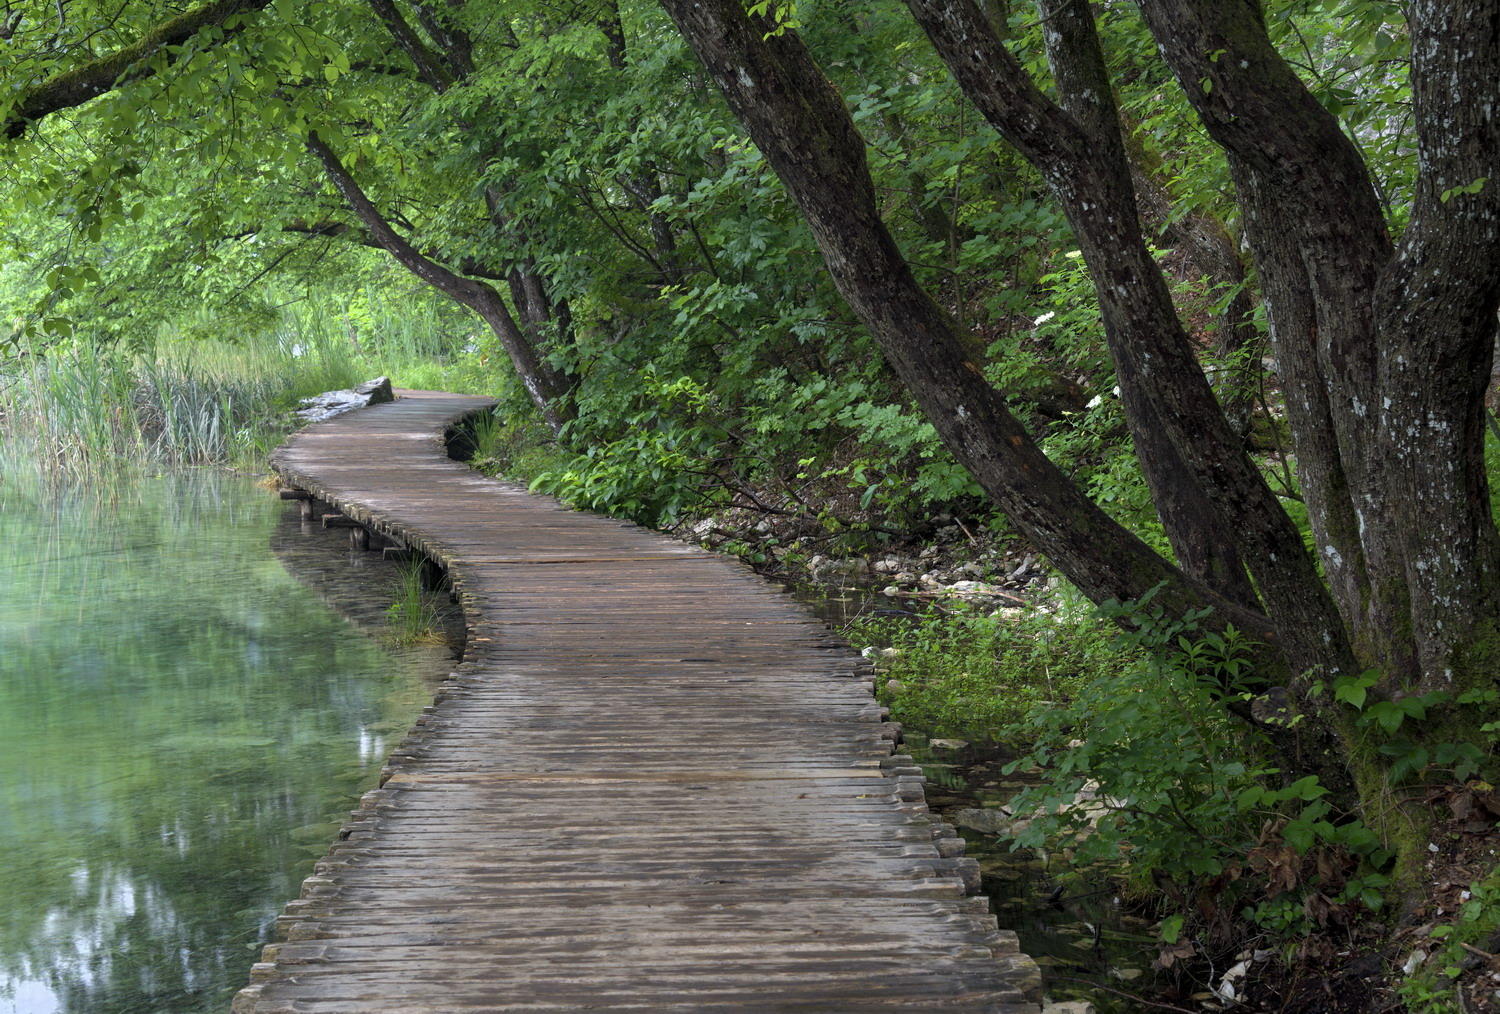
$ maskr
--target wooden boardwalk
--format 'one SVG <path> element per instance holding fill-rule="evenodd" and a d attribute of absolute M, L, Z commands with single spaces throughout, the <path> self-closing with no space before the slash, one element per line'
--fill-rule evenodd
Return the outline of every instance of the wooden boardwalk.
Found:
<path fill-rule="evenodd" d="M 272 460 L 283 481 L 444 562 L 463 598 L 469 621 L 468 654 L 384 769 L 382 787 L 369 793 L 279 923 L 284 942 L 268 946 L 234 1012 L 741 1012 L 1036 1011 L 1037 969 L 971 891 L 978 871 L 951 830 L 927 814 L 918 768 L 898 755 L 862 662 L 777 589 L 735 563 L 631 525 L 581 513 L 476 474 L 443 453 L 444 427 L 489 402 L 446 394 L 403 392 L 397 402 L 355 412 L 300 432 Z"/>

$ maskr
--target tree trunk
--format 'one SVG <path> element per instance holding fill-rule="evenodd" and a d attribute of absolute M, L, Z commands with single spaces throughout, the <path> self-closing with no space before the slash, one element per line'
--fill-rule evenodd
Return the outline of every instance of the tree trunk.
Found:
<path fill-rule="evenodd" d="M 860 138 L 839 96 L 818 70 L 794 32 L 779 32 L 767 19 L 750 17 L 736 0 L 663 0 L 663 5 L 715 79 L 733 109 L 805 215 L 838 290 L 870 328 L 892 366 L 953 453 L 1039 549 L 1094 601 L 1137 599 L 1160 585 L 1157 602 L 1178 613 L 1213 605 L 1218 623 L 1232 622 L 1259 638 L 1275 638 L 1264 617 L 1218 594 L 1166 562 L 1092 503 L 1043 455 L 964 351 L 946 314 L 920 289 L 880 217 Z"/>
<path fill-rule="evenodd" d="M 1412 31 L 1412 79 L 1421 172 L 1411 221 L 1379 285 L 1375 300 L 1375 317 L 1381 350 L 1377 377 L 1383 411 L 1380 447 L 1391 456 L 1395 512 L 1411 605 L 1411 626 L 1424 689 L 1457 689 L 1492 685 L 1500 662 L 1497 540 L 1484 461 L 1485 394 L 1493 356 L 1500 296 L 1500 112 L 1495 99 L 1500 73 L 1500 1 L 1415 0 L 1408 13 Z"/>
<path fill-rule="evenodd" d="M 1141 8 L 1163 53 L 1213 138 L 1226 150 L 1246 214 L 1247 233 L 1261 276 L 1314 532 L 1338 600 L 1363 655 L 1385 670 L 1387 692 L 1461 684 L 1497 661 L 1497 541 L 1483 466 L 1483 387 L 1493 349 L 1496 305 L 1500 300 L 1500 186 L 1500 127 L 1492 94 L 1500 69 L 1500 1 L 1423 0 L 1410 5 L 1414 95 L 1421 170 L 1412 219 L 1398 250 L 1391 244 L 1369 174 L 1357 150 L 1271 45 L 1257 6 L 1178 0 L 1141 0 Z M 1454 192 L 1489 178 L 1475 193 Z"/>
<path fill-rule="evenodd" d="M 531 399 L 554 434 L 558 434 L 572 416 L 568 395 L 571 384 L 568 377 L 550 367 L 518 326 L 498 292 L 488 284 L 462 276 L 426 257 L 393 229 L 326 143 L 313 133 L 308 136 L 307 147 L 319 159 L 331 181 L 374 239 L 414 275 L 478 313 L 500 340 Z"/>
<path fill-rule="evenodd" d="M 1168 286 L 1141 233 L 1110 85 L 1086 0 L 1046 0 L 1038 5 L 1048 26 L 1045 35 L 1066 110 L 1046 99 L 995 35 L 972 0 L 909 0 L 908 4 L 965 91 L 995 128 L 1042 174 L 1067 213 L 1094 281 L 1121 385 L 1126 412 L 1135 411 L 1134 430 L 1140 434 L 1148 422 L 1159 423 L 1171 446 L 1145 445 L 1141 458 L 1154 490 L 1184 481 L 1171 473 L 1185 470 L 1202 494 L 1188 509 L 1212 508 L 1182 522 L 1200 546 L 1205 525 L 1232 534 L 1256 581 L 1260 597 L 1276 629 L 1276 642 L 1296 672 L 1351 672 L 1353 661 L 1342 620 L 1303 545 L 1301 536 L 1221 412 L 1174 308 Z M 1143 414 L 1148 403 L 1155 417 Z"/>
<path fill-rule="evenodd" d="M 1214 355 L 1231 366 L 1215 381 L 1215 388 L 1225 414 L 1237 432 L 1247 439 L 1252 429 L 1258 383 L 1261 376 L 1261 340 L 1253 319 L 1255 305 L 1249 287 L 1245 266 L 1232 235 L 1220 218 L 1196 208 L 1182 213 L 1173 209 L 1176 201 L 1167 182 L 1161 178 L 1161 165 L 1139 136 L 1127 131 L 1126 143 L 1131 175 L 1143 226 L 1155 230 L 1165 243 L 1185 257 L 1190 267 L 1207 281 L 1211 292 L 1226 302 L 1219 313 Z"/>

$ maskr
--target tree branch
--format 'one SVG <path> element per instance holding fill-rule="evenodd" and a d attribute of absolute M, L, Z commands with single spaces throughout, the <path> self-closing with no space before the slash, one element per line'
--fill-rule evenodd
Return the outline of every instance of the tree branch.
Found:
<path fill-rule="evenodd" d="M 506 350 L 519 377 L 550 428 L 557 434 L 571 417 L 566 398 L 570 385 L 569 378 L 550 367 L 518 325 L 498 292 L 486 283 L 465 277 L 425 256 L 393 227 L 365 193 L 334 152 L 314 131 L 307 136 L 306 146 L 321 162 L 327 175 L 374 240 L 411 273 L 479 314 L 495 333 Z"/>
<path fill-rule="evenodd" d="M 204 28 L 224 24 L 232 15 L 260 10 L 272 0 L 216 0 L 211 3 L 162 23 L 132 43 L 110 54 L 56 75 L 32 89 L 18 100 L 0 124 L 0 132 L 12 140 L 21 137 L 32 123 L 53 113 L 80 105 L 109 91 L 121 84 L 153 75 L 157 70 L 146 61 L 165 48 L 183 44 Z M 224 39 L 238 31 L 237 26 L 224 29 Z"/>
<path fill-rule="evenodd" d="M 455 78 L 441 58 L 427 47 L 403 16 L 392 0 L 369 0 L 370 6 L 385 25 L 400 48 L 411 58 L 423 80 L 436 92 L 442 93 L 454 84 Z"/>

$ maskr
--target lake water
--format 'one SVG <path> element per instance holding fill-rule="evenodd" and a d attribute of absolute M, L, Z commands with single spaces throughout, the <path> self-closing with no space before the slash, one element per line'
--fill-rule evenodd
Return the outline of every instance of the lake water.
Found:
<path fill-rule="evenodd" d="M 243 478 L 202 471 L 123 484 L 112 491 L 53 499 L 0 477 L 0 1014 L 176 1014 L 226 1010 L 285 902 L 292 898 L 361 792 L 373 786 L 384 757 L 431 696 L 429 681 L 447 671 L 447 650 L 392 652 L 326 603 L 334 602 L 374 627 L 394 579 L 377 555 L 350 552 L 337 534 L 311 530 L 284 504 Z"/>

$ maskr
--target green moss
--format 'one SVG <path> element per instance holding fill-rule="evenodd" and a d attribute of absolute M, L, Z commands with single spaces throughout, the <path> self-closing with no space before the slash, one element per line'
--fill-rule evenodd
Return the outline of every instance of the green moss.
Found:
<path fill-rule="evenodd" d="M 1408 798 L 1410 794 L 1393 787 L 1388 776 L 1388 761 L 1380 755 L 1370 737 L 1351 730 L 1346 730 L 1348 764 L 1359 796 L 1361 821 L 1379 836 L 1385 848 L 1394 855 L 1389 896 L 1398 903 L 1419 896 L 1423 887 L 1421 880 L 1433 818 L 1430 809 L 1423 805 L 1413 805 Z"/>
<path fill-rule="evenodd" d="M 1458 693 L 1468 689 L 1493 686 L 1500 677 L 1500 621 L 1489 615 L 1475 624 L 1468 637 L 1455 654 L 1454 665 L 1454 688 Z"/>

